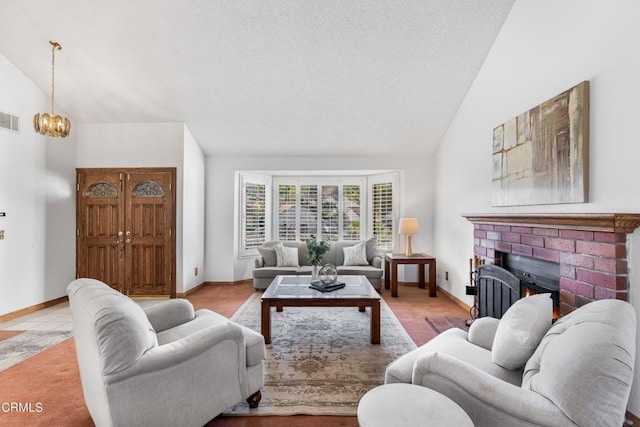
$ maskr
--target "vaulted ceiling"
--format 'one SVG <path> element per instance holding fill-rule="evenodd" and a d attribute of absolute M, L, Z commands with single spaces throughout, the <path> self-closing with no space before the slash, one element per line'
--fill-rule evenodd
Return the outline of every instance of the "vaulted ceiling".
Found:
<path fill-rule="evenodd" d="M 515 0 L 171 0 L 116 0 L 101 2 L 91 0 L 0 0 L 0 52 L 46 93 L 50 93 L 50 40 L 57 40 L 64 48 L 56 54 L 56 104 L 76 123 L 184 122 L 207 155 L 242 155 L 261 156 L 346 154 L 353 155 L 429 154 L 435 150 L 485 58 Z"/>

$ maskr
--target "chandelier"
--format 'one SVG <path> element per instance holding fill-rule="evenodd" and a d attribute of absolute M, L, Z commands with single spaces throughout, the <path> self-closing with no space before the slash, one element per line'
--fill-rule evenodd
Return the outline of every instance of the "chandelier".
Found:
<path fill-rule="evenodd" d="M 57 137 L 66 137 L 70 133 L 71 125 L 69 119 L 61 117 L 61 116 L 54 113 L 54 96 L 55 58 L 55 51 L 62 49 L 61 45 L 54 41 L 49 41 L 52 47 L 52 60 L 51 101 L 51 114 L 47 113 L 39 113 L 34 116 L 33 121 L 34 129 L 37 133 L 48 136 Z"/>

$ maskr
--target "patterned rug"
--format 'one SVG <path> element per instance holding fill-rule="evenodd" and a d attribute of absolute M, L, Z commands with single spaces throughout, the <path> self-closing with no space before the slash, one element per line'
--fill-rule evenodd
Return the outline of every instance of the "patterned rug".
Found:
<path fill-rule="evenodd" d="M 430 326 L 438 333 L 440 333 L 448 329 L 453 328 L 459 328 L 468 331 L 469 327 L 466 323 L 468 318 L 464 317 L 452 316 L 430 316 L 424 318 Z"/>
<path fill-rule="evenodd" d="M 67 339 L 72 335 L 71 331 L 26 331 L 12 337 L 0 341 L 0 372 L 5 370 Z"/>
<path fill-rule="evenodd" d="M 267 345 L 267 356 L 265 373 L 265 385 L 262 391 L 262 400 L 258 408 L 250 410 L 246 404 L 240 404 L 224 413 L 227 415 L 294 415 L 298 414 L 355 416 L 359 400 L 369 390 L 383 383 L 385 366 L 400 356 L 417 347 L 385 302 L 381 300 L 381 345 L 370 344 L 370 308 L 364 314 L 356 308 L 285 307 L 283 312 L 272 311 L 272 344 Z M 254 293 L 231 319 L 260 332 L 261 293 Z"/>

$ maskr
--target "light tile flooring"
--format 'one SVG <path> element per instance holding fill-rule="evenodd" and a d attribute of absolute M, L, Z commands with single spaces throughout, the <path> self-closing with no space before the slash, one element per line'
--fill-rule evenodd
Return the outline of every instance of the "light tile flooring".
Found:
<path fill-rule="evenodd" d="M 51 331 L 72 331 L 72 318 L 68 301 L 48 307 L 26 315 L 0 323 L 0 330 L 28 330 Z M 139 300 L 138 303 L 144 307 L 158 303 L 163 300 Z"/>
<path fill-rule="evenodd" d="M 72 323 L 71 314 L 68 301 L 54 306 L 48 307 L 26 315 L 0 323 L 0 330 L 30 330 L 53 331 L 70 331 L 72 328 Z"/>

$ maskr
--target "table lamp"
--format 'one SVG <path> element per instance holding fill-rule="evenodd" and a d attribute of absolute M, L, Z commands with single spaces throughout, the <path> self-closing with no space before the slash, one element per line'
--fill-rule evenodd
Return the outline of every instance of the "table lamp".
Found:
<path fill-rule="evenodd" d="M 399 234 L 402 234 L 406 236 L 406 247 L 405 256 L 412 256 L 413 254 L 411 241 L 413 235 L 419 233 L 419 223 L 417 218 L 401 218 L 399 224 Z"/>

